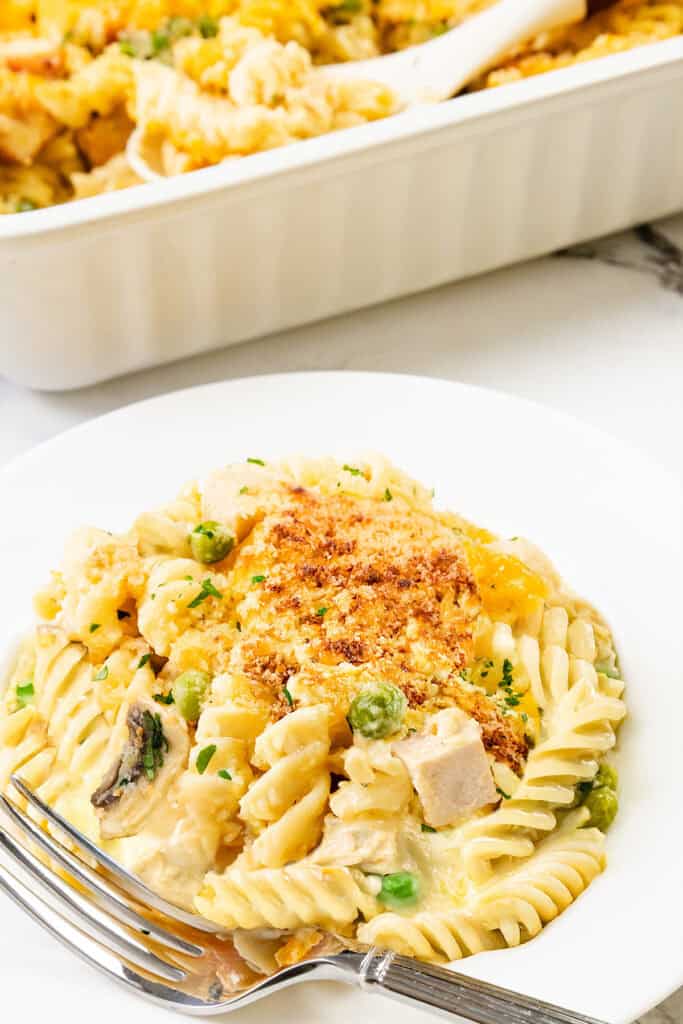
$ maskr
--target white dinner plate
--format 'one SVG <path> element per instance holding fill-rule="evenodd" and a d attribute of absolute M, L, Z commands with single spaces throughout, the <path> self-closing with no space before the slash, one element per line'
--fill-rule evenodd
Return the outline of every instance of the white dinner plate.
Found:
<path fill-rule="evenodd" d="M 183 482 L 225 462 L 256 456 L 267 459 L 290 453 L 333 454 L 347 461 L 366 450 L 379 450 L 436 491 L 436 500 L 505 535 L 524 534 L 549 553 L 566 579 L 603 611 L 612 626 L 623 666 L 630 716 L 620 734 L 621 811 L 608 837 L 609 867 L 566 912 L 531 943 L 516 949 L 481 954 L 460 964 L 462 971 L 618 1024 L 632 1021 L 683 983 L 683 933 L 681 735 L 683 712 L 682 667 L 683 495 L 676 481 L 637 452 L 565 416 L 509 396 L 437 380 L 376 374 L 315 373 L 257 377 L 214 384 L 142 402 L 80 426 L 31 451 L 0 472 L 0 642 L 5 646 L 18 625 L 30 621 L 32 593 L 59 561 L 64 540 L 71 528 L 86 522 L 114 530 L 126 528 L 137 514 L 172 497 Z M 0 898 L 0 1019 L 8 1021 L 131 1024 L 166 1020 L 165 1011 L 129 995 L 71 956 L 7 901 Z M 236 1020 L 250 1024 L 256 1021 L 403 1024 L 431 1019 L 382 998 L 331 984 L 303 985 L 245 1009 Z"/>

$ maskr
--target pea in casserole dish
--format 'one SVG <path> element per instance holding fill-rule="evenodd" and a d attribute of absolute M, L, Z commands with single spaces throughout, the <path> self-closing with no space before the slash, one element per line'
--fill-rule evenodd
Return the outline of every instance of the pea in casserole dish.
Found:
<path fill-rule="evenodd" d="M 430 0 L 420 4 L 399 0 L 344 0 L 330 4 L 313 0 L 116 0 L 85 3 L 80 0 L 6 0 L 0 11 L 0 213 L 19 213 L 132 186 L 140 182 L 125 155 L 125 144 L 136 127 L 157 146 L 165 175 L 175 175 L 390 116 L 395 111 L 395 99 L 385 87 L 371 82 L 335 82 L 315 76 L 316 64 L 362 59 L 423 42 L 489 5 L 490 0 Z M 683 29 L 683 3 L 619 0 L 583 23 L 540 36 L 471 85 L 474 90 L 500 85 L 679 35 Z"/>
<path fill-rule="evenodd" d="M 576 900 L 605 865 L 604 834 L 617 812 L 617 774 L 609 758 L 626 711 L 614 642 L 600 614 L 570 591 L 541 551 L 517 536 L 506 541 L 432 504 L 432 494 L 378 455 L 347 463 L 298 457 L 273 464 L 254 456 L 187 486 L 171 505 L 141 515 L 125 535 L 84 526 L 68 542 L 61 568 L 35 599 L 41 620 L 18 654 L 0 710 L 0 789 L 17 770 L 42 797 L 161 894 L 232 931 L 237 949 L 256 970 L 294 963 L 333 937 L 354 948 L 375 944 L 439 963 L 524 942 Z"/>

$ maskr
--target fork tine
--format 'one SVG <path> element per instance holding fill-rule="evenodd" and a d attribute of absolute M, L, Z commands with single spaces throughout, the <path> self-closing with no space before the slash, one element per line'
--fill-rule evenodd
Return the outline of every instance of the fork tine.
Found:
<path fill-rule="evenodd" d="M 29 851 L 24 848 L 0 828 L 0 845 L 8 856 L 33 879 L 38 881 L 45 889 L 82 922 L 86 930 L 125 959 L 150 972 L 172 981 L 183 981 L 187 976 L 186 972 L 162 960 L 112 921 L 106 915 L 63 880 L 47 868 Z"/>
<path fill-rule="evenodd" d="M 14 903 L 62 944 L 81 959 L 102 971 L 114 980 L 162 1004 L 173 1004 L 177 1007 L 196 1012 L 211 1007 L 211 1003 L 141 975 L 123 963 L 112 953 L 44 902 L 0 863 L 0 887 Z"/>
<path fill-rule="evenodd" d="M 199 916 L 183 910 L 160 897 L 90 841 L 87 837 L 42 800 L 18 775 L 14 774 L 10 777 L 12 783 L 20 794 L 53 825 L 65 833 L 81 852 L 95 860 L 106 873 L 112 876 L 118 886 L 143 905 L 151 907 L 167 917 L 178 922 L 211 934 L 221 934 L 223 930 L 215 924 Z"/>
<path fill-rule="evenodd" d="M 183 954 L 197 957 L 204 953 L 202 948 L 170 933 L 155 922 L 137 913 L 109 883 L 86 864 L 68 850 L 54 837 L 40 828 L 29 818 L 7 797 L 0 793 L 0 808 L 21 832 L 36 844 L 81 884 L 95 895 L 100 904 L 115 918 L 138 932 L 149 935 L 154 941 Z"/>

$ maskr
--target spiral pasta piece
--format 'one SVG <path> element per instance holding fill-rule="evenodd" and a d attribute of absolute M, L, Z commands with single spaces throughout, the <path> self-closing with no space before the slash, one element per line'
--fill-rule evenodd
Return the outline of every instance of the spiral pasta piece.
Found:
<path fill-rule="evenodd" d="M 263 775 L 253 783 L 240 803 L 240 816 L 250 826 L 256 837 L 245 852 L 245 860 L 252 866 L 279 867 L 306 854 L 319 840 L 322 828 L 322 819 L 329 795 L 330 775 L 326 765 L 330 744 L 327 707 L 322 704 L 298 709 L 265 730 L 256 740 L 253 761 L 258 767 L 266 769 Z"/>
<path fill-rule="evenodd" d="M 593 780 L 598 768 L 598 760 L 613 747 L 616 740 L 615 729 L 626 713 L 625 706 L 613 689 L 604 686 L 605 675 L 599 677 L 593 664 L 597 648 L 592 624 L 584 619 L 570 619 L 566 609 L 560 606 L 546 609 L 539 626 L 540 639 L 524 634 L 517 642 L 518 662 L 524 665 L 540 705 L 546 707 L 545 725 L 548 736 L 529 755 L 521 781 L 509 799 L 504 799 L 498 810 L 465 826 L 463 856 L 468 875 L 477 883 L 485 882 L 492 874 L 494 862 L 504 857 L 522 859 L 533 854 L 536 837 L 551 832 L 556 826 L 555 808 L 569 807 L 574 800 L 576 784 Z"/>
<path fill-rule="evenodd" d="M 477 916 L 486 928 L 499 931 L 508 946 L 514 946 L 538 934 L 542 927 L 553 919 L 581 894 L 605 866 L 604 835 L 596 828 L 573 827 L 573 823 L 581 824 L 588 815 L 582 810 L 570 817 L 556 834 L 543 841 L 529 860 L 489 885 L 477 900 Z"/>
<path fill-rule="evenodd" d="M 358 928 L 358 940 L 369 945 L 377 945 L 402 954 L 433 962 L 451 962 L 482 951 L 495 948 L 498 944 L 494 935 L 473 916 L 463 911 L 448 911 L 444 912 L 425 912 L 409 917 L 395 913 L 380 914 Z"/>
<path fill-rule="evenodd" d="M 196 908 L 202 915 L 228 928 L 250 928 L 271 927 L 279 929 L 291 929 L 312 924 L 334 927 L 352 923 L 360 914 L 369 918 L 377 909 L 376 900 L 361 887 L 362 876 L 344 867 L 321 867 L 308 864 L 294 864 L 283 868 L 250 870 L 232 866 L 223 874 L 209 873 L 195 901 Z"/>

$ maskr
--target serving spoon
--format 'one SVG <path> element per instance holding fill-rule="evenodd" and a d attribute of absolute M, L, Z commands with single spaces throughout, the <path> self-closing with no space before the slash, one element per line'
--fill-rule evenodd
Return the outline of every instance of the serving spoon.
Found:
<path fill-rule="evenodd" d="M 319 73 L 339 80 L 362 79 L 384 84 L 395 93 L 399 106 L 403 108 L 419 103 L 441 102 L 451 97 L 481 73 L 489 68 L 516 46 L 544 31 L 582 20 L 587 14 L 587 0 L 499 0 L 495 4 L 432 40 L 397 52 L 365 60 L 322 66 Z"/>
<path fill-rule="evenodd" d="M 587 0 L 499 0 L 494 5 L 430 41 L 393 53 L 365 60 L 323 65 L 316 69 L 321 76 L 341 81 L 365 80 L 386 85 L 395 95 L 397 111 L 419 104 L 440 102 L 449 98 L 519 44 L 544 31 L 582 20 L 587 15 Z M 154 181 L 165 176 L 157 142 L 146 138 L 143 131 L 137 127 L 130 136 L 126 152 L 131 167 L 143 181 Z"/>

